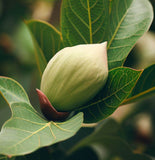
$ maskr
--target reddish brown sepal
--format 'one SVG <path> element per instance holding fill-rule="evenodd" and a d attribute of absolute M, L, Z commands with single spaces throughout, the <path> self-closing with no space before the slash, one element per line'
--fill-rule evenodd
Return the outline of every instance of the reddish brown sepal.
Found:
<path fill-rule="evenodd" d="M 44 116 L 50 121 L 52 120 L 53 121 L 60 121 L 64 120 L 69 116 L 70 112 L 59 112 L 53 107 L 48 99 L 44 93 L 38 89 L 36 89 L 39 99 L 40 105 L 41 110 Z"/>

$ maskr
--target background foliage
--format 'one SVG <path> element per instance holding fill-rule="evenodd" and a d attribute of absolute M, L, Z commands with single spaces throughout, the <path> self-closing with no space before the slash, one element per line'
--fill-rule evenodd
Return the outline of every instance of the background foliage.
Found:
<path fill-rule="evenodd" d="M 109 40 L 108 51 L 110 55 L 117 51 L 117 53 L 123 53 L 123 56 L 110 57 L 117 60 L 109 63 L 109 68 L 113 68 L 119 65 L 139 69 L 146 68 L 142 74 L 135 88 L 130 95 L 127 93 L 128 98 L 125 102 L 120 96 L 121 101 L 115 97 L 118 101 L 118 106 L 121 104 L 128 104 L 138 99 L 142 96 L 154 93 L 154 87 L 155 81 L 154 76 L 154 65 L 148 68 L 146 67 L 154 63 L 155 51 L 154 45 L 150 46 L 147 49 L 146 40 L 144 44 L 139 40 L 136 46 L 132 49 L 133 45 L 134 41 L 130 41 L 130 37 L 136 41 L 143 34 L 141 30 L 147 30 L 147 26 L 145 24 L 151 20 L 147 17 L 149 14 L 145 2 L 141 3 L 144 7 L 138 5 L 138 0 L 124 1 L 121 3 L 123 10 L 118 9 L 120 5 L 116 0 L 116 4 L 111 2 L 108 8 L 100 2 L 91 1 L 89 8 L 91 9 L 86 11 L 86 1 L 83 1 L 83 8 L 79 12 L 78 4 L 73 3 L 73 0 L 67 1 L 63 1 L 63 4 L 69 11 L 61 11 L 63 19 L 59 25 L 59 21 L 60 1 L 32 1 L 30 0 L 26 1 L 17 0 L 13 2 L 6 0 L 2 0 L 0 4 L 0 75 L 11 77 L 20 82 L 28 93 L 31 102 L 38 112 L 40 112 L 38 108 L 38 100 L 36 96 L 35 88 L 39 87 L 40 79 L 35 61 L 33 43 L 27 27 L 23 22 L 23 20 L 32 18 L 32 17 L 50 22 L 56 28 L 45 28 L 48 32 L 43 33 L 43 37 L 50 33 L 53 33 L 57 43 L 52 43 L 54 38 L 50 37 L 45 41 L 40 41 L 40 34 L 33 26 L 35 22 L 29 23 L 29 28 L 33 29 L 34 36 L 38 40 L 35 47 L 41 54 L 40 46 L 43 46 L 42 49 L 45 54 L 45 58 L 44 64 L 38 60 L 42 66 L 40 68 L 40 74 L 42 74 L 44 68 L 50 57 L 48 52 L 53 51 L 52 56 L 54 53 L 53 49 L 47 50 L 43 43 L 50 46 L 50 41 L 54 46 L 55 52 L 65 46 L 74 45 L 80 43 L 92 43 Z M 69 159 L 77 158 L 92 159 L 105 159 L 109 160 L 116 159 L 142 159 L 146 160 L 153 159 L 154 155 L 155 139 L 154 135 L 155 131 L 153 127 L 155 123 L 154 114 L 155 113 L 154 108 L 155 104 L 154 97 L 152 97 L 140 101 L 127 107 L 121 107 L 112 116 L 115 120 L 108 119 L 100 123 L 97 127 L 87 128 L 81 128 L 77 135 L 66 141 L 54 145 L 48 148 L 43 148 L 29 155 L 10 158 L 13 159 L 46 159 L 62 159 L 62 157 Z M 0 96 L 0 126 L 10 117 L 11 113 L 9 108 L 4 100 Z M 153 21 L 150 32 L 151 38 L 146 34 L 147 40 L 148 41 L 154 44 L 155 40 L 154 30 L 155 32 L 155 22 Z M 42 12 L 41 6 L 50 13 L 43 17 L 41 16 L 44 11 Z M 109 22 L 116 16 L 115 12 L 119 12 L 119 15 L 116 21 L 112 21 L 113 25 Z M 123 68 L 125 71 L 117 74 L 129 72 L 136 72 L 136 71 Z M 103 12 L 110 15 L 109 17 L 109 21 L 103 16 Z M 144 66 L 144 60 L 146 61 L 145 55 L 147 55 L 148 64 Z M 124 33 L 122 30 L 127 27 L 130 32 Z M 95 12 L 97 14 L 91 17 L 90 10 Z M 107 111 L 109 116 L 116 108 Z M 9 159 L 8 157 L 0 155 L 0 159 Z M 134 23 L 137 29 L 133 35 L 133 29 Z M 123 44 L 123 46 L 115 47 L 116 43 Z M 136 17 L 129 12 L 135 13 L 133 12 L 139 13 Z M 150 47 L 153 53 L 148 57 Z M 131 49 L 132 50 L 126 60 L 125 57 Z M 62 34 L 58 31 L 61 25 L 64 24 L 61 28 Z M 145 46 L 144 53 L 141 52 L 141 48 Z M 80 34 L 77 29 L 83 27 Z M 139 12 L 138 7 L 145 8 Z M 38 9 L 40 12 L 40 16 L 36 14 Z M 154 7 L 155 7 L 155 1 L 151 0 Z M 128 42 L 132 42 L 129 46 L 125 44 Z M 122 20 L 123 17 L 125 21 L 119 25 Z M 150 156 L 138 155 L 142 153 Z M 64 39 L 64 45 L 62 42 L 62 35 Z M 145 121 L 145 126 L 140 124 Z M 108 28 L 112 32 L 108 34 Z M 115 29 L 119 30 L 115 35 Z M 107 32 L 108 37 L 103 35 Z M 37 25 L 37 27 L 43 28 L 42 26 Z M 125 9 L 129 9 L 126 14 Z M 91 19 L 92 24 L 90 27 L 90 20 Z M 111 85 L 117 85 L 117 82 Z M 111 70 L 113 73 L 116 69 Z M 131 24 L 127 24 L 129 20 Z M 104 34 L 98 34 L 102 32 L 104 32 Z M 146 83 L 149 79 L 150 83 Z M 99 96 L 103 97 L 106 95 L 101 95 Z M 86 32 L 82 33 L 85 29 Z M 148 128 L 145 130 L 142 128 Z M 144 57 L 143 59 L 139 57 Z M 124 79 L 123 81 L 127 83 Z"/>

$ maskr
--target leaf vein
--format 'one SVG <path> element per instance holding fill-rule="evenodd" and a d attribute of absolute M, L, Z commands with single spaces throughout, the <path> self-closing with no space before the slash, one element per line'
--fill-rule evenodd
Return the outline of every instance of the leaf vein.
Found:
<path fill-rule="evenodd" d="M 91 15 L 90 7 L 89 0 L 87 0 L 88 14 L 89 23 L 89 27 L 90 41 L 91 45 L 93 43 L 92 34 L 92 28 Z"/>
<path fill-rule="evenodd" d="M 75 12 L 71 5 L 70 0 L 69 1 L 69 5 L 71 9 L 71 10 L 74 14 L 74 16 L 75 14 L 77 18 L 89 29 L 89 27 L 87 23 Z"/>
<path fill-rule="evenodd" d="M 128 12 L 128 8 L 125 13 L 119 22 L 116 28 L 112 37 L 109 42 L 108 47 L 107 45 L 108 50 L 111 45 L 113 40 L 114 40 L 117 33 L 119 29 L 119 28 L 124 20 Z"/>
<path fill-rule="evenodd" d="M 63 131 L 69 132 L 73 132 L 73 131 L 66 129 L 63 128 L 58 125 L 56 125 L 58 124 L 52 121 L 53 125 L 54 125 L 58 128 Z"/>
<path fill-rule="evenodd" d="M 79 35 L 84 41 L 87 45 L 88 44 L 87 40 L 85 38 L 74 24 L 73 22 L 72 24 L 72 22 L 68 16 L 67 17 L 70 23 Z"/>
<path fill-rule="evenodd" d="M 39 132 L 47 127 L 48 127 L 49 124 L 47 123 L 45 126 L 37 130 L 28 136 L 23 139 L 17 143 L 13 145 L 8 147 L 7 150 L 9 150 L 9 149 L 21 144 L 22 143 L 31 137 Z"/>

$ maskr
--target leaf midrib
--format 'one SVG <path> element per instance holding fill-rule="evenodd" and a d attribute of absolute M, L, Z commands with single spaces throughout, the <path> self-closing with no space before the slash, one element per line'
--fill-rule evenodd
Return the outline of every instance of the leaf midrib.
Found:
<path fill-rule="evenodd" d="M 121 19 L 117 26 L 115 31 L 113 35 L 108 44 L 107 49 L 107 51 L 110 47 L 113 41 L 114 40 L 117 33 L 121 25 L 127 14 L 130 7 L 129 6 L 127 10 L 126 8 L 126 11 L 124 15 Z"/>
<path fill-rule="evenodd" d="M 155 91 L 155 87 L 153 87 L 140 93 L 130 98 L 129 98 L 122 102 L 122 105 L 128 103 L 129 102 L 130 104 L 130 101 L 134 101 L 133 100 L 142 96 L 150 92 Z"/>
<path fill-rule="evenodd" d="M 90 41 L 91 45 L 93 43 L 92 34 L 92 25 L 91 16 L 90 7 L 89 0 L 87 0 L 88 13 L 89 27 Z"/>

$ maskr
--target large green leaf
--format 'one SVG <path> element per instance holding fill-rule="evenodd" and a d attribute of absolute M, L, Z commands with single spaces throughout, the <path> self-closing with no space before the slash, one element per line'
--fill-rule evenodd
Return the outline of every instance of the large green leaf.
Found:
<path fill-rule="evenodd" d="M 113 0 L 112 2 L 112 6 L 111 13 L 109 19 L 109 23 L 108 27 L 109 29 L 107 34 L 108 46 L 108 52 L 109 68 L 113 68 L 122 65 L 125 59 L 135 43 L 149 28 L 151 23 L 153 19 L 153 12 L 152 7 L 149 1 L 147 0 Z"/>
<path fill-rule="evenodd" d="M 130 95 L 129 98 L 124 101 L 124 104 L 130 103 L 142 98 L 149 96 L 153 94 L 155 94 L 155 65 L 153 65 L 145 69 L 144 70 L 141 76 L 133 90 Z"/>
<path fill-rule="evenodd" d="M 107 23 L 106 18 L 108 11 L 108 0 L 76 0 L 76 4 L 74 0 L 64 0 L 62 1 L 61 14 L 61 26 L 62 34 L 65 46 L 71 46 L 75 45 L 80 44 L 94 43 L 103 42 L 105 35 L 105 26 Z"/>
<path fill-rule="evenodd" d="M 84 138 L 72 147 L 68 152 L 68 154 L 73 154 L 80 149 L 81 149 L 88 146 L 92 147 L 98 154 L 101 160 L 105 159 L 108 160 L 116 159 L 125 160 L 152 160 L 146 156 L 138 155 L 133 153 L 133 152 L 129 146 L 124 140 L 121 135 L 122 135 L 119 124 L 115 121 L 111 119 L 107 119 L 100 123 L 99 124 L 95 129 L 95 131 L 90 135 L 85 138 Z"/>
<path fill-rule="evenodd" d="M 18 83 L 11 79 L 10 78 L 0 77 L 0 92 L 6 100 L 10 107 L 12 112 L 12 116 L 3 126 L 0 133 L 0 154 L 13 156 L 16 155 L 21 155 L 29 153 L 41 147 L 50 145 L 55 143 L 66 139 L 74 135 L 81 126 L 82 122 L 82 113 L 80 113 L 76 115 L 70 119 L 64 122 L 55 122 L 51 121 L 49 122 L 43 119 L 34 109 L 31 105 L 27 96 L 24 90 Z"/>
<path fill-rule="evenodd" d="M 107 117 L 114 112 L 117 108 L 129 95 L 136 83 L 139 78 L 142 71 L 138 71 L 128 68 L 118 67 L 120 68 L 112 69 L 109 73 L 109 74 L 107 82 L 105 86 L 100 92 L 94 99 L 91 103 L 83 107 L 82 112 L 84 112 L 84 118 L 85 122 L 94 122 L 98 121 Z"/>
<path fill-rule="evenodd" d="M 61 13 L 61 24 L 62 34 L 64 41 L 65 46 L 70 46 L 85 43 L 99 43 L 104 41 L 108 41 L 108 53 L 109 69 L 120 66 L 122 66 L 125 59 L 136 42 L 148 29 L 152 21 L 153 17 L 153 11 L 151 6 L 148 0 L 114 0 L 109 2 L 109 0 L 76 0 L 76 4 L 74 0 L 63 0 L 62 4 Z"/>
<path fill-rule="evenodd" d="M 31 32 L 32 37 L 34 42 L 34 47 L 35 45 L 36 50 L 35 54 L 38 67 L 41 73 L 42 74 L 45 68 L 47 63 L 53 56 L 56 53 L 63 47 L 62 40 L 62 36 L 61 34 L 56 28 L 49 24 L 49 23 L 38 20 L 29 20 L 31 21 L 26 21 L 26 23 Z"/>

